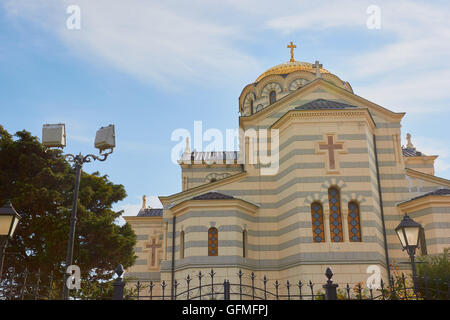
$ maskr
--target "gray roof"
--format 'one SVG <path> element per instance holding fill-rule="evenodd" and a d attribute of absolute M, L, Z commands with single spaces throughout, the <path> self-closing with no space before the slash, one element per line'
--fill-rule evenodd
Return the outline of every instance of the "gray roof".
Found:
<path fill-rule="evenodd" d="M 192 200 L 213 200 L 230 199 L 234 199 L 234 197 L 217 192 L 209 192 L 192 198 Z"/>
<path fill-rule="evenodd" d="M 402 147 L 402 150 L 403 156 L 409 157 L 420 156 L 424 156 L 426 155 L 419 151 L 418 151 L 414 148 L 406 148 Z"/>
<path fill-rule="evenodd" d="M 161 208 L 150 208 L 146 209 L 141 209 L 138 214 L 137 216 L 139 217 L 148 216 L 162 216 L 163 212 L 163 209 Z"/>
<path fill-rule="evenodd" d="M 303 105 L 295 107 L 295 110 L 315 110 L 320 109 L 318 110 L 341 109 L 351 109 L 358 108 L 357 106 L 351 105 L 344 103 L 336 101 L 329 100 L 323 99 L 317 99 Z"/>
<path fill-rule="evenodd" d="M 239 156 L 238 151 L 220 151 L 202 152 L 192 151 L 194 152 L 187 153 L 183 153 L 183 154 L 180 160 L 183 161 L 193 161 L 197 162 L 210 161 L 218 161 L 216 160 L 223 161 L 229 160 L 232 161 L 237 161 Z"/>

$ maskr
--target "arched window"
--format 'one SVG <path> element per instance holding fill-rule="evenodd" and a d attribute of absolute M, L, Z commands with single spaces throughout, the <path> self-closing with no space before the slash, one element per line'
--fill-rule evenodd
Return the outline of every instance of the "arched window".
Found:
<path fill-rule="evenodd" d="M 349 241 L 352 242 L 361 242 L 361 237 L 360 216 L 360 209 L 358 203 L 354 201 L 352 201 L 348 203 L 348 221 Z"/>
<path fill-rule="evenodd" d="M 246 258 L 248 253 L 247 252 L 247 231 L 245 230 L 244 229 L 242 233 L 243 253 L 243 257 Z"/>
<path fill-rule="evenodd" d="M 313 241 L 316 243 L 325 242 L 324 232 L 323 213 L 323 208 L 320 202 L 315 202 L 311 204 L 312 229 L 313 235 Z"/>
<path fill-rule="evenodd" d="M 184 257 L 184 250 L 185 236 L 184 231 L 181 231 L 180 234 L 180 242 L 179 246 L 180 250 L 180 257 L 178 258 L 183 259 Z"/>
<path fill-rule="evenodd" d="M 214 227 L 213 227 L 208 230 L 208 256 L 217 256 L 218 254 L 218 230 Z"/>
<path fill-rule="evenodd" d="M 271 104 L 275 102 L 276 100 L 276 90 L 275 92 L 274 90 L 270 92 L 269 97 L 269 103 Z"/>
<path fill-rule="evenodd" d="M 330 226 L 331 242 L 343 242 L 342 222 L 341 213 L 340 196 L 339 191 L 336 187 L 332 187 L 328 189 L 329 207 L 330 212 L 329 220 Z"/>

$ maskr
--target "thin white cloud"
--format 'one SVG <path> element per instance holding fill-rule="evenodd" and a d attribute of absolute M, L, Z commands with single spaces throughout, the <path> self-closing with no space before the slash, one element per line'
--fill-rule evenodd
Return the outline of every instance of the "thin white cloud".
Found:
<path fill-rule="evenodd" d="M 448 111 L 448 104 L 442 102 L 450 100 L 450 68 L 444 70 L 426 71 L 417 77 L 411 77 L 405 76 L 402 78 L 397 77 L 385 78 L 367 85 L 358 87 L 357 94 L 375 102 L 385 106 L 390 109 L 398 112 L 419 113 L 441 112 Z"/>
<path fill-rule="evenodd" d="M 286 33 L 303 30 L 312 32 L 325 29 L 335 28 L 333 31 L 351 35 L 351 30 L 366 31 L 371 36 L 378 35 L 380 39 L 386 39 L 378 46 L 370 46 L 370 50 L 364 51 L 364 41 L 357 53 L 348 55 L 342 66 L 350 79 L 364 81 L 364 86 L 355 87 L 356 93 L 397 111 L 416 112 L 434 112 L 443 111 L 446 106 L 436 101 L 450 98 L 450 25 L 448 21 L 450 10 L 448 5 L 417 1 L 377 1 L 377 3 L 348 1 L 322 1 L 293 12 L 267 20 L 266 25 L 270 28 Z M 366 8 L 373 4 L 378 5 L 381 10 L 381 29 L 369 31 L 366 26 L 367 15 Z M 349 26 L 354 29 L 342 29 Z"/>
<path fill-rule="evenodd" d="M 56 34 L 74 53 L 98 63 L 105 63 L 142 79 L 164 87 L 173 87 L 182 82 L 205 82 L 212 81 L 219 82 L 231 75 L 229 79 L 241 77 L 248 73 L 252 74 L 258 70 L 256 60 L 243 52 L 235 42 L 241 37 L 239 28 L 222 22 L 208 20 L 206 16 L 196 16 L 192 11 L 173 10 L 164 6 L 165 2 L 154 2 L 134 0 L 122 1 L 96 0 L 82 0 L 76 1 L 81 10 L 81 30 L 67 30 L 66 25 L 67 15 L 65 11 L 71 1 L 52 1 L 36 0 L 32 2 L 23 0 L 6 1 L 5 8 L 11 16 L 24 18 L 33 21 L 47 30 Z"/>

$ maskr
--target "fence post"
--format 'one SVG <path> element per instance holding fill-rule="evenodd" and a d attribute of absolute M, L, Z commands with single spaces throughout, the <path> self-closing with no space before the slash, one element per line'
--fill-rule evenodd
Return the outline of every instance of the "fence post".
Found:
<path fill-rule="evenodd" d="M 327 282 L 323 287 L 325 290 L 325 299 L 328 300 L 337 300 L 337 289 L 338 285 L 333 283 L 331 279 L 333 275 L 333 274 L 330 268 L 328 267 L 325 274 L 328 279 Z"/>
<path fill-rule="evenodd" d="M 116 269 L 115 272 L 118 276 L 113 285 L 113 300 L 123 300 L 124 289 L 125 283 L 123 280 L 122 276 L 124 273 L 123 265 L 119 264 Z"/>
<path fill-rule="evenodd" d="M 224 281 L 224 300 L 230 300 L 230 285 L 229 281 L 225 280 Z"/>

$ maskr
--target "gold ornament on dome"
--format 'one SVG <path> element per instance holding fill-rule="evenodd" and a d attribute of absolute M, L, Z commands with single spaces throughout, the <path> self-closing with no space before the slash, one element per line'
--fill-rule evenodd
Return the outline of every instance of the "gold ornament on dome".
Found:
<path fill-rule="evenodd" d="M 294 49 L 297 46 L 292 42 L 286 47 L 290 49 L 291 58 L 289 62 L 283 63 L 269 69 L 262 74 L 257 78 L 255 82 L 259 82 L 263 78 L 270 75 L 274 75 L 288 74 L 297 71 L 305 71 L 310 72 L 316 74 L 316 69 L 314 65 L 310 63 L 306 62 L 296 61 L 294 58 Z M 320 73 L 330 73 L 327 69 L 320 68 Z"/>

